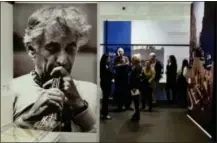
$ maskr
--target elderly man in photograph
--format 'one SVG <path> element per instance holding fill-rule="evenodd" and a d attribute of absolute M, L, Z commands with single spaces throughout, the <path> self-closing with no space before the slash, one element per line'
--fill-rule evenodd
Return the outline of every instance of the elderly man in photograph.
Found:
<path fill-rule="evenodd" d="M 163 67 L 159 60 L 157 60 L 156 55 L 155 53 L 150 53 L 149 56 L 150 56 L 149 61 L 151 62 L 151 66 L 155 71 L 155 78 L 153 82 L 153 92 L 152 96 L 153 94 L 152 99 L 153 99 L 152 101 L 155 105 L 156 101 L 156 97 L 157 89 L 159 82 L 162 77 L 163 71 Z"/>
<path fill-rule="evenodd" d="M 14 79 L 11 84 L 12 90 L 15 95 L 14 108 L 14 112 L 13 116 L 15 125 L 21 128 L 34 129 L 50 131 L 77 132 L 91 132 L 95 130 L 96 124 L 97 88 L 95 84 L 89 82 L 79 81 L 72 79 L 71 72 L 78 49 L 80 47 L 87 43 L 88 39 L 88 32 L 91 27 L 87 22 L 86 16 L 78 9 L 74 7 L 62 8 L 64 7 L 46 7 L 37 10 L 29 17 L 24 37 L 24 43 L 28 54 L 34 64 L 34 68 L 30 73 Z M 26 65 L 22 65 L 24 69 Z"/>

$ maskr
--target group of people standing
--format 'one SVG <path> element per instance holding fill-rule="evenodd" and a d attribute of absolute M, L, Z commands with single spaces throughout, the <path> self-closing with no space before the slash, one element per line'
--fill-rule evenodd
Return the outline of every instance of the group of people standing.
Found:
<path fill-rule="evenodd" d="M 131 62 L 124 54 L 124 50 L 120 47 L 117 52 L 118 54 L 114 61 L 113 67 L 114 71 L 110 68 L 111 64 L 111 60 L 109 54 L 104 54 L 101 59 L 100 64 L 100 84 L 103 94 L 101 114 L 101 119 L 111 119 L 108 113 L 108 107 L 109 97 L 112 92 L 112 85 L 114 82 L 115 86 L 114 98 L 116 102 L 117 108 L 116 110 L 120 112 L 128 110 L 133 110 L 135 111 L 131 119 L 136 121 L 140 120 L 140 110 L 146 110 L 146 105 L 148 105 L 148 111 L 151 112 L 152 110 L 152 105 L 156 103 L 156 89 L 159 84 L 159 82 L 162 77 L 163 71 L 163 67 L 159 60 L 157 60 L 155 53 L 150 53 L 149 56 L 145 62 L 145 65 L 141 64 L 141 54 L 135 54 L 131 56 Z M 166 87 L 167 97 L 169 102 L 175 101 L 175 94 L 176 90 L 175 90 L 177 71 L 177 65 L 175 56 L 171 55 L 168 60 L 166 75 L 167 73 L 167 82 Z M 172 94 L 173 100 L 170 100 L 170 93 L 172 90 Z M 132 103 L 134 104 L 134 109 L 130 108 Z M 141 102 L 141 108 L 139 107 Z"/>

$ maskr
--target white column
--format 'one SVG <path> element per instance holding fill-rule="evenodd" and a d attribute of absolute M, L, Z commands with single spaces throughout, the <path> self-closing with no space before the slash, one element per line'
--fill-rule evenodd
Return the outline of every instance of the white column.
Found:
<path fill-rule="evenodd" d="M 13 5 L 10 4 L 6 2 L 1 2 L 1 87 L 9 82 L 13 79 Z"/>

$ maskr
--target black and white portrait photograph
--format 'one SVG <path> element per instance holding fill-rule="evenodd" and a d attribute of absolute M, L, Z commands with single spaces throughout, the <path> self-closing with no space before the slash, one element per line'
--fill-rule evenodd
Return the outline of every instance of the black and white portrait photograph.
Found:
<path fill-rule="evenodd" d="M 97 133 L 97 112 L 98 108 L 96 79 L 97 61 L 97 4 L 91 3 L 16 3 L 13 9 L 13 20 L 14 24 L 13 35 L 13 60 L 14 64 L 13 79 L 10 85 L 10 89 L 15 96 L 13 104 L 13 121 L 16 126 L 21 128 L 57 132 L 86 132 Z"/>

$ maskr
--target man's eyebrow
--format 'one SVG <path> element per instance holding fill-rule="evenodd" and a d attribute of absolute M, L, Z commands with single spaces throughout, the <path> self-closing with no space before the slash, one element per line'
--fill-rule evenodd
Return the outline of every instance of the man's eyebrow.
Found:
<path fill-rule="evenodd" d="M 68 44 L 66 45 L 69 46 L 76 46 L 76 42 L 74 41 Z"/>
<path fill-rule="evenodd" d="M 60 46 L 60 44 L 56 42 L 51 41 L 51 42 L 46 43 L 45 45 L 46 47 L 49 46 Z"/>

